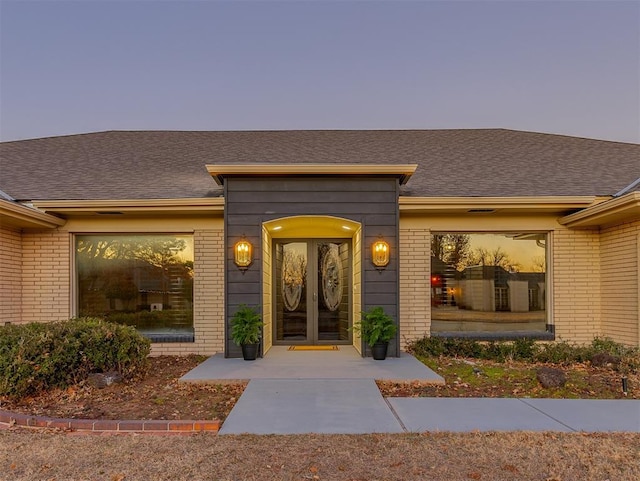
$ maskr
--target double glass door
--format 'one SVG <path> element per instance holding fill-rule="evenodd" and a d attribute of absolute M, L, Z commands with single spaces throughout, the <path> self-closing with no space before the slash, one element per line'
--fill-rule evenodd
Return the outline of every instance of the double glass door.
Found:
<path fill-rule="evenodd" d="M 275 304 L 275 344 L 348 344 L 350 340 L 350 310 L 351 299 L 350 276 L 350 240 L 337 240 L 313 239 L 302 240 L 279 241 L 275 243 L 275 283 L 273 287 Z"/>

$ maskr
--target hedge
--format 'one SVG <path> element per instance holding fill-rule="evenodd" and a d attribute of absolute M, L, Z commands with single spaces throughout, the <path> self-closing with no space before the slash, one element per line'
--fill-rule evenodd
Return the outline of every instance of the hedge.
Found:
<path fill-rule="evenodd" d="M 547 343 L 539 343 L 529 339 L 520 339 L 513 341 L 493 341 L 485 342 L 461 338 L 425 337 L 407 344 L 407 351 L 415 355 L 423 357 L 437 357 L 441 356 L 471 358 L 492 360 L 500 362 L 509 360 L 558 364 L 584 363 L 590 361 L 596 354 L 605 353 L 620 358 L 622 367 L 626 370 L 637 370 L 640 366 L 640 349 L 626 346 L 607 338 L 595 338 L 589 345 L 580 345 L 563 341 Z"/>
<path fill-rule="evenodd" d="M 33 323 L 0 327 L 0 395 L 19 397 L 38 393 L 56 387 L 66 387 L 77 383 L 87 378 L 90 373 L 97 372 L 118 371 L 123 377 L 128 378 L 144 371 L 150 351 L 150 342 L 131 327 L 108 322 L 97 318 L 80 318 L 48 323 Z"/>

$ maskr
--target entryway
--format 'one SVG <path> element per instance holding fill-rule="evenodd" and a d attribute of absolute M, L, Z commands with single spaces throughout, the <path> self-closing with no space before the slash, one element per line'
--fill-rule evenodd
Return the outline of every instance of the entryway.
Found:
<path fill-rule="evenodd" d="M 351 239 L 277 239 L 273 244 L 274 272 L 273 298 L 275 307 L 273 344 L 309 344 L 313 345 L 332 344 L 351 344 L 352 338 L 350 329 L 352 308 L 351 279 Z"/>
<path fill-rule="evenodd" d="M 264 323 L 261 350 L 265 356 L 274 344 L 300 343 L 352 345 L 361 354 L 366 353 L 361 339 L 347 328 L 358 320 L 362 311 L 374 306 L 382 306 L 394 319 L 399 320 L 399 210 L 398 199 L 400 187 L 415 169 L 412 165 L 388 166 L 361 164 L 340 164 L 314 165 L 306 163 L 291 165 L 267 164 L 210 166 L 210 171 L 225 188 L 224 224 L 225 258 L 225 283 L 224 298 L 225 312 L 224 353 L 229 358 L 239 357 L 242 350 L 231 340 L 231 318 L 241 305 L 258 306 Z M 347 261 L 348 282 L 341 285 L 318 283 L 323 261 L 320 245 L 308 242 L 325 242 L 338 245 L 345 239 L 349 246 Z M 298 243 L 306 243 L 306 270 L 302 279 L 285 280 L 285 292 L 282 286 L 282 278 L 276 280 L 276 243 Z M 381 272 L 373 263 L 370 249 L 379 238 L 389 245 L 390 260 Z M 399 356 L 400 333 L 389 348 L 389 356 Z M 243 245 L 244 259 L 238 260 L 234 248 Z M 336 256 L 330 255 L 328 259 L 340 258 L 340 251 Z M 282 294 L 287 294 L 287 309 Z M 339 267 L 335 261 L 328 269 Z M 277 298 L 278 288 L 282 295 Z M 281 319 L 275 317 L 280 311 Z M 348 317 L 341 317 L 347 311 Z"/>
<path fill-rule="evenodd" d="M 295 216 L 264 222 L 262 228 L 262 262 L 261 283 L 263 327 L 263 356 L 274 346 L 345 346 L 350 344 L 361 354 L 362 344 L 358 336 L 349 329 L 359 317 L 362 307 L 362 228 L 360 223 L 348 219 L 328 216 Z"/>
<path fill-rule="evenodd" d="M 221 429 L 220 434 L 237 434 L 247 432 L 264 434 L 319 433 L 403 432 L 403 428 L 376 386 L 375 380 L 444 384 L 444 379 L 408 353 L 382 361 L 361 357 L 353 346 L 340 345 L 338 350 L 322 351 L 290 351 L 287 346 L 273 346 L 263 358 L 250 362 L 237 358 L 224 358 L 222 353 L 214 355 L 181 378 L 182 383 L 205 383 L 220 384 L 226 381 L 251 380 Z"/>
<path fill-rule="evenodd" d="M 363 358 L 353 346 L 340 345 L 338 350 L 320 351 L 290 351 L 287 346 L 273 346 L 263 358 L 249 362 L 239 358 L 225 358 L 223 353 L 215 354 L 181 378 L 181 382 L 211 383 L 213 384 L 233 380 L 268 379 L 372 379 L 402 382 L 417 381 L 438 384 L 444 384 L 444 379 L 411 355 L 403 352 L 400 357 L 389 357 L 384 361 L 376 361 L 369 357 Z"/>

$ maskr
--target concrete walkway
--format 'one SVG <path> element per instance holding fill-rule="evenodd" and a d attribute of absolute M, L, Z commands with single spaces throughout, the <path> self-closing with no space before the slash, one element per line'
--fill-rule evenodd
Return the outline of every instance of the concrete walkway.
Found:
<path fill-rule="evenodd" d="M 444 379 L 412 356 L 406 353 L 396 358 L 388 358 L 384 361 L 375 361 L 371 358 L 364 358 L 351 346 L 340 346 L 338 351 L 289 351 L 287 346 L 273 346 L 263 358 L 249 362 L 239 358 L 225 359 L 222 353 L 214 355 L 181 378 L 180 382 L 210 382 L 214 380 L 292 379 L 372 379 L 405 382 L 413 380 L 444 385 Z"/>
<path fill-rule="evenodd" d="M 220 434 L 294 434 L 311 433 L 344 434 L 444 431 L 451 432 L 486 431 L 634 432 L 640 432 L 640 400 L 585 400 L 504 398 L 382 398 L 374 380 L 414 381 L 443 383 L 443 379 L 410 355 L 403 353 L 401 357 L 378 361 L 361 358 L 353 348 L 341 346 L 340 351 L 287 351 L 285 347 L 276 346 L 262 359 L 252 362 L 214 356 L 184 376 L 181 382 L 217 382 L 225 380 L 250 380 L 249 384 L 221 428 Z"/>
<path fill-rule="evenodd" d="M 576 432 L 640 432 L 640 400 L 580 400 L 558 399 L 504 398 L 389 398 L 388 402 L 407 430 L 412 432 L 433 431 L 463 432 L 470 431 L 553 431 Z"/>

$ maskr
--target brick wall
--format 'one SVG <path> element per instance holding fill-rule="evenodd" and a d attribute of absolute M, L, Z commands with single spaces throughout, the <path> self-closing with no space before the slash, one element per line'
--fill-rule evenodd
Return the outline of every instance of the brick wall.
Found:
<path fill-rule="evenodd" d="M 556 332 L 556 339 L 588 344 L 595 337 L 601 335 L 601 330 L 600 247 L 600 239 L 598 230 L 579 230 L 557 229 L 553 236 L 553 316 Z"/>
<path fill-rule="evenodd" d="M 400 325 L 401 345 L 402 349 L 407 342 L 422 338 L 430 333 L 431 318 L 430 295 L 430 230 L 422 228 L 400 228 Z"/>
<path fill-rule="evenodd" d="M 195 343 L 152 343 L 152 355 L 172 355 L 197 354 L 208 355 L 218 352 L 222 352 L 224 348 L 224 234 L 222 230 L 195 230 L 194 235 L 194 321 Z"/>
<path fill-rule="evenodd" d="M 639 296 L 640 292 L 639 279 L 640 221 L 635 221 L 601 230 L 601 248 L 600 252 L 601 272 L 602 306 L 602 335 L 623 343 L 636 346 L 640 346 L 640 315 Z"/>
<path fill-rule="evenodd" d="M 66 319 L 72 317 L 71 300 L 73 267 L 71 262 L 72 238 L 71 233 L 64 231 L 56 230 L 23 233 L 22 241 L 22 322 L 45 322 Z M 153 343 L 152 354 L 187 354 L 194 353 L 208 355 L 223 349 L 224 285 L 223 252 L 224 237 L 221 229 L 194 231 L 194 317 L 195 343 Z"/>
<path fill-rule="evenodd" d="M 14 229 L 4 226 L 0 228 L 0 326 L 6 322 L 19 323 L 22 319 L 21 304 L 22 292 L 22 246 L 21 233 L 19 229 Z"/>
<path fill-rule="evenodd" d="M 26 232 L 22 234 L 22 322 L 47 322 L 71 318 L 70 306 L 71 284 L 71 237 L 69 233 L 58 230 L 48 231 Z"/>
<path fill-rule="evenodd" d="M 548 267 L 550 282 L 547 293 L 551 302 L 548 319 L 555 324 L 556 339 L 588 344 L 594 337 L 603 335 L 602 313 L 601 276 L 600 234 L 598 229 L 586 230 L 572 230 L 559 226 L 556 221 L 545 217 L 528 219 L 525 226 L 520 225 L 522 218 L 502 218 L 477 220 L 451 217 L 425 218 L 413 217 L 402 220 L 400 228 L 400 319 L 403 342 L 422 337 L 430 332 L 430 235 L 430 231 L 445 232 L 492 232 L 530 230 L 550 231 L 549 244 L 550 263 Z"/>

